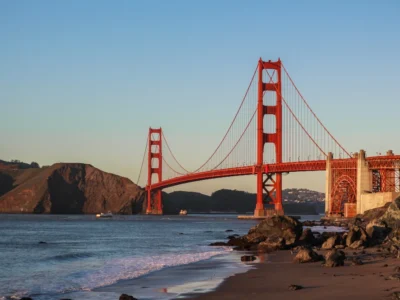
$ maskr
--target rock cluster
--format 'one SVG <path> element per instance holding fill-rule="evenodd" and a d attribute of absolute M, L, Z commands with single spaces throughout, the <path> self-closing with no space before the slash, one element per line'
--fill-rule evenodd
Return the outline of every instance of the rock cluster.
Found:
<path fill-rule="evenodd" d="M 347 221 L 331 222 L 324 220 L 320 222 L 308 221 L 302 223 L 292 217 L 275 215 L 264 220 L 249 230 L 248 234 L 241 236 L 233 235 L 229 237 L 229 241 L 225 243 L 220 242 L 212 244 L 216 246 L 223 245 L 232 246 L 237 250 L 247 250 L 261 252 L 268 252 L 289 249 L 295 254 L 294 262 L 303 263 L 323 261 L 323 265 L 327 267 L 336 267 L 345 265 L 346 256 L 343 249 L 354 250 L 362 250 L 367 247 L 378 246 L 378 251 L 390 255 L 400 257 L 400 197 L 393 202 L 383 208 L 367 211 L 365 215 L 361 215 Z M 343 233 L 331 232 L 325 232 L 321 234 L 313 233 L 309 227 L 303 229 L 303 225 L 308 227 L 338 225 L 345 227 L 348 231 Z M 362 266 L 363 262 L 358 256 L 349 257 L 349 264 Z M 319 255 L 318 250 L 326 250 L 325 256 Z"/>

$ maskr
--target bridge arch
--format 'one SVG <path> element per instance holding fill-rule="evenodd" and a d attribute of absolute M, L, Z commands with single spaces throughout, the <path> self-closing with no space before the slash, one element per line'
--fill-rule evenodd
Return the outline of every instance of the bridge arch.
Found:
<path fill-rule="evenodd" d="M 331 214 L 339 214 L 344 212 L 344 203 L 356 203 L 356 183 L 352 177 L 348 175 L 344 174 L 337 178 L 333 185 L 331 196 L 332 201 L 331 206 Z"/>

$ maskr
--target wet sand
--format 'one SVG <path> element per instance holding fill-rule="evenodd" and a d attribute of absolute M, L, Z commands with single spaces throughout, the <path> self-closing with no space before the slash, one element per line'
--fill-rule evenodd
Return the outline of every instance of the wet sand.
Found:
<path fill-rule="evenodd" d="M 345 266 L 332 268 L 323 267 L 321 262 L 314 263 L 296 264 L 292 262 L 294 256 L 288 251 L 280 251 L 265 255 L 258 264 L 256 268 L 242 274 L 238 274 L 228 278 L 214 291 L 200 295 L 191 295 L 196 299 L 271 299 L 322 299 L 326 300 L 343 299 L 389 299 L 394 291 L 400 291 L 400 280 L 392 280 L 387 278 L 395 273 L 394 268 L 400 265 L 400 259 L 392 258 L 384 258 L 382 254 L 374 249 L 366 249 L 366 254 L 362 255 L 361 251 L 345 251 L 347 257 L 352 258 L 354 252 L 363 260 L 364 265 L 351 266 L 351 261 L 346 260 Z M 288 288 L 291 284 L 302 285 L 304 289 L 292 291 Z M 318 253 L 325 254 L 322 250 Z"/>

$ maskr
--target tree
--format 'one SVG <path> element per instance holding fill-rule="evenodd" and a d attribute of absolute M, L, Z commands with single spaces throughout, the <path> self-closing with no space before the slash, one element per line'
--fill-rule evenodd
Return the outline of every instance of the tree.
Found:
<path fill-rule="evenodd" d="M 33 162 L 29 165 L 33 168 L 40 168 L 39 164 L 37 162 Z"/>

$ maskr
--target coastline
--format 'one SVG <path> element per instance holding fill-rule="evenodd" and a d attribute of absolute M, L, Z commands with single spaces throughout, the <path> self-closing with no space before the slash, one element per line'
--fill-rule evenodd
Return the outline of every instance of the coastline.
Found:
<path fill-rule="evenodd" d="M 254 267 L 255 264 L 245 264 L 239 260 L 242 255 L 251 253 L 249 252 L 242 253 L 237 251 L 232 251 L 227 253 L 218 255 L 205 260 L 177 266 L 169 267 L 132 279 L 122 280 L 107 286 L 96 288 L 91 291 L 95 294 L 102 295 L 110 293 L 117 295 L 124 293 L 130 294 L 139 299 L 172 299 L 192 297 L 194 295 L 201 295 L 213 291 L 229 277 L 239 274 L 243 274 Z M 79 296 L 78 292 L 73 294 L 63 296 Z"/>
<path fill-rule="evenodd" d="M 322 266 L 321 262 L 298 264 L 292 262 L 294 256 L 287 250 L 279 251 L 260 255 L 257 266 L 247 272 L 231 276 L 222 282 L 215 290 L 201 295 L 191 294 L 186 295 L 190 298 L 198 300 L 215 299 L 292 299 L 308 299 L 312 300 L 323 299 L 327 300 L 344 299 L 381 299 L 390 297 L 393 292 L 400 291 L 399 281 L 395 279 L 389 279 L 391 275 L 395 274 L 394 267 L 400 267 L 400 259 L 385 256 L 375 248 L 367 248 L 364 255 L 360 250 L 345 251 L 348 260 L 344 261 L 346 266 L 330 268 Z M 364 265 L 351 265 L 351 259 L 354 255 L 363 259 Z M 287 288 L 293 284 L 303 286 L 303 289 L 294 291 Z M 317 251 L 322 255 L 326 251 Z"/>

